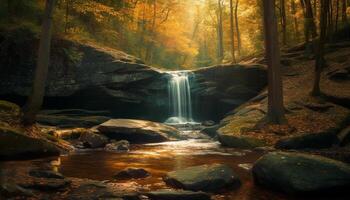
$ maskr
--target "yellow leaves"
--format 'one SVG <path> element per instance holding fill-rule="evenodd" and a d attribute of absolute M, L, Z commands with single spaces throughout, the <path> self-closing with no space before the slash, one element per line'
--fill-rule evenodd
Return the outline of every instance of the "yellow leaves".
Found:
<path fill-rule="evenodd" d="M 115 8 L 107 6 L 101 3 L 98 3 L 94 1 L 85 1 L 83 2 L 74 4 L 74 8 L 76 11 L 77 12 L 83 14 L 92 14 L 96 20 L 96 21 L 101 22 L 108 16 L 120 17 L 118 16 L 120 16 L 118 12 L 113 9 Z"/>

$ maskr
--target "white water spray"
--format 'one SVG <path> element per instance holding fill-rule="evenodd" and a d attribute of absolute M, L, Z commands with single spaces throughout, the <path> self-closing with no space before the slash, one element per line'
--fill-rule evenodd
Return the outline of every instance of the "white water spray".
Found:
<path fill-rule="evenodd" d="M 190 84 L 189 78 L 190 74 L 188 71 L 175 71 L 173 72 L 168 72 L 170 79 L 168 84 L 169 90 L 169 99 L 170 107 L 172 115 L 166 122 L 172 124 L 180 124 L 189 123 L 193 122 L 192 111 L 192 104 Z"/>

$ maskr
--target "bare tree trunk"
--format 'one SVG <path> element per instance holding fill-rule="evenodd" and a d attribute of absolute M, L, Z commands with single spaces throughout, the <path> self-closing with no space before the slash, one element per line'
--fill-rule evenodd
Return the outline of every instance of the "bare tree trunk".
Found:
<path fill-rule="evenodd" d="M 238 56 L 242 55 L 241 54 L 241 38 L 239 24 L 238 16 L 238 12 L 239 0 L 236 0 L 235 11 L 235 18 L 236 28 L 237 42 L 238 52 Z"/>
<path fill-rule="evenodd" d="M 65 21 L 65 33 L 67 33 L 68 29 L 68 23 L 69 11 L 69 7 L 70 5 L 69 4 L 70 0 L 66 0 L 66 6 Z"/>
<path fill-rule="evenodd" d="M 267 115 L 269 122 L 274 123 L 281 124 L 286 122 L 284 113 L 283 98 L 283 93 L 282 78 L 280 64 L 280 49 L 279 47 L 278 36 L 277 19 L 275 13 L 275 0 L 263 0 L 264 14 L 264 20 L 265 42 L 265 46 L 266 56 L 268 68 L 268 113 Z"/>
<path fill-rule="evenodd" d="M 286 15 L 285 4 L 285 0 L 280 0 L 280 11 L 281 19 L 282 35 L 282 43 L 283 45 L 287 45 L 287 22 Z"/>
<path fill-rule="evenodd" d="M 321 73 L 325 63 L 324 56 L 324 46 L 326 39 L 327 22 L 327 18 L 329 10 L 329 0 L 321 0 L 320 22 L 320 37 L 317 50 L 318 49 L 316 57 L 315 71 L 315 75 L 313 89 L 311 93 L 314 96 L 318 96 L 321 94 L 320 85 L 320 79 Z"/>
<path fill-rule="evenodd" d="M 222 15 L 222 0 L 218 0 L 218 62 L 221 63 L 223 59 L 224 55 L 223 40 L 223 32 Z"/>
<path fill-rule="evenodd" d="M 233 10 L 233 0 L 230 0 L 230 26 L 231 42 L 231 50 L 232 62 L 235 63 L 236 63 L 235 53 L 235 49 L 234 34 L 234 28 L 233 13 L 234 15 Z"/>
<path fill-rule="evenodd" d="M 157 1 L 155 0 L 153 0 L 153 15 L 151 31 L 151 37 L 152 41 L 150 41 L 146 49 L 146 59 L 145 59 L 148 63 L 152 64 L 152 60 L 153 50 L 154 42 L 153 42 L 155 34 L 156 21 L 157 15 Z"/>
<path fill-rule="evenodd" d="M 343 25 L 347 24 L 347 1 L 346 0 L 342 0 L 342 21 Z"/>
<path fill-rule="evenodd" d="M 291 0 L 291 13 L 293 17 L 294 25 L 294 29 L 295 37 L 296 41 L 299 41 L 300 35 L 299 36 L 299 31 L 298 20 L 296 14 L 296 7 L 295 0 Z"/>
<path fill-rule="evenodd" d="M 48 71 L 49 62 L 50 54 L 51 41 L 52 31 L 52 19 L 55 1 L 56 0 L 46 0 L 45 13 L 43 22 L 42 26 L 38 56 L 37 65 L 35 71 L 33 84 L 32 91 L 26 104 L 23 109 L 23 118 L 22 120 L 25 125 L 30 125 L 36 122 L 36 116 L 42 105 L 45 92 L 45 88 Z"/>
<path fill-rule="evenodd" d="M 310 0 L 300 0 L 301 5 L 303 9 L 304 15 L 304 30 L 306 46 L 306 54 L 309 55 L 313 52 L 313 46 L 312 42 L 317 36 L 316 24 L 315 24 L 313 12 L 312 7 Z"/>
<path fill-rule="evenodd" d="M 337 0 L 336 3 L 336 9 L 335 24 L 335 31 L 338 31 L 338 26 L 339 12 L 339 0 Z"/>

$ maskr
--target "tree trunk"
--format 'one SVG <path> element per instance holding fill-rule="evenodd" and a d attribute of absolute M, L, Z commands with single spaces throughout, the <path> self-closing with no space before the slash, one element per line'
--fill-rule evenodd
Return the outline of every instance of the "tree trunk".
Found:
<path fill-rule="evenodd" d="M 313 52 L 313 46 L 312 42 L 317 36 L 316 24 L 315 24 L 313 12 L 312 7 L 310 0 L 300 0 L 302 8 L 303 8 L 304 16 L 304 29 L 306 48 L 306 54 L 309 55 Z"/>
<path fill-rule="evenodd" d="M 236 0 L 235 10 L 235 14 L 236 30 L 237 40 L 238 54 L 240 57 L 241 53 L 241 38 L 239 26 L 238 13 L 239 0 Z"/>
<path fill-rule="evenodd" d="M 316 56 L 315 73 L 313 89 L 311 93 L 314 96 L 318 96 L 321 94 L 320 85 L 320 79 L 321 73 L 325 63 L 324 58 L 324 46 L 326 39 L 327 22 L 327 18 L 329 10 L 329 0 L 321 0 L 320 22 L 320 37 L 318 45 L 318 50 Z"/>
<path fill-rule="evenodd" d="M 294 25 L 295 40 L 298 41 L 299 41 L 300 35 L 299 36 L 299 31 L 298 20 L 296 14 L 296 7 L 295 0 L 291 0 L 291 13 L 293 17 Z"/>
<path fill-rule="evenodd" d="M 150 64 L 152 64 L 152 58 L 153 52 L 154 40 L 153 42 L 155 35 L 156 20 L 157 16 L 157 1 L 155 0 L 153 2 L 153 12 L 152 25 L 150 33 L 151 37 L 150 37 L 152 41 L 151 40 L 147 46 L 146 51 L 146 58 L 145 60 Z"/>
<path fill-rule="evenodd" d="M 347 2 L 346 0 L 342 0 L 342 21 L 343 25 L 346 25 L 347 23 Z"/>
<path fill-rule="evenodd" d="M 70 0 L 66 0 L 66 6 L 65 21 L 65 33 L 67 33 L 68 29 L 68 23 L 69 11 L 69 7 L 70 5 L 69 4 Z"/>
<path fill-rule="evenodd" d="M 280 64 L 280 51 L 278 39 L 278 34 L 277 21 L 275 13 L 275 0 L 263 0 L 264 14 L 264 22 L 265 42 L 265 46 L 266 56 L 268 68 L 268 113 L 267 115 L 269 122 L 279 124 L 285 123 L 286 121 L 284 114 L 283 97 L 283 93 L 282 78 Z"/>
<path fill-rule="evenodd" d="M 339 0 L 337 0 L 336 3 L 336 9 L 335 24 L 335 30 L 337 33 L 338 29 L 338 25 L 339 13 Z"/>
<path fill-rule="evenodd" d="M 287 45 L 287 26 L 286 22 L 287 23 L 285 7 L 285 0 L 280 0 L 280 11 L 281 19 L 282 35 L 282 43 L 283 45 Z"/>
<path fill-rule="evenodd" d="M 218 62 L 221 63 L 223 59 L 224 55 L 223 40 L 223 32 L 222 15 L 222 0 L 218 0 Z"/>
<path fill-rule="evenodd" d="M 231 50 L 232 62 L 235 63 L 236 63 L 235 52 L 234 35 L 234 28 L 233 13 L 234 15 L 233 10 L 233 0 L 230 0 L 230 26 L 231 42 Z"/>
<path fill-rule="evenodd" d="M 48 71 L 49 62 L 50 54 L 51 41 L 52 29 L 52 17 L 54 8 L 55 0 L 46 0 L 45 13 L 43 22 L 42 27 L 39 47 L 37 64 L 35 71 L 33 84 L 32 91 L 26 104 L 23 109 L 23 124 L 27 125 L 35 124 L 36 116 L 42 105 L 45 92 L 45 88 Z"/>

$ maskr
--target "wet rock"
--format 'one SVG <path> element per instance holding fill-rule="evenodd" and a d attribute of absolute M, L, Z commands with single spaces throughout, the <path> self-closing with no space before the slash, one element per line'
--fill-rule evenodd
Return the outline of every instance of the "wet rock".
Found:
<path fill-rule="evenodd" d="M 293 194 L 309 194 L 320 195 L 326 193 L 331 193 L 338 194 L 342 192 L 347 192 L 350 185 L 350 166 L 344 163 L 323 157 L 298 153 L 273 152 L 266 155 L 261 158 L 254 164 L 253 171 L 254 180 L 256 184 Z"/>
<path fill-rule="evenodd" d="M 215 122 L 211 120 L 209 120 L 202 122 L 202 125 L 205 126 L 214 126 L 215 124 Z"/>
<path fill-rule="evenodd" d="M 25 189 L 13 183 L 1 183 L 0 186 L 0 197 L 8 198 L 15 197 L 31 197 L 34 195 L 32 191 L 30 190 Z"/>
<path fill-rule="evenodd" d="M 179 188 L 187 190 L 200 191 L 216 191 L 228 187 L 236 186 L 240 184 L 240 180 L 230 167 L 226 165 L 218 164 L 211 165 L 206 165 L 191 167 L 181 170 L 171 172 L 167 173 L 163 179 L 168 185 L 172 187 Z"/>
<path fill-rule="evenodd" d="M 123 151 L 121 152 L 125 151 L 129 151 L 130 147 L 130 143 L 129 142 L 125 140 L 120 140 L 122 141 L 117 141 L 106 145 L 104 149 L 107 151 L 116 152 Z"/>
<path fill-rule="evenodd" d="M 148 121 L 141 120 L 123 119 L 114 119 L 106 122 L 98 126 L 97 128 L 100 132 L 108 137 L 108 138 L 118 140 L 126 140 L 132 143 L 153 143 L 162 142 L 170 140 L 181 139 L 181 136 L 179 132 L 176 128 L 159 123 Z"/>
<path fill-rule="evenodd" d="M 154 191 L 146 193 L 144 195 L 153 200 L 210 200 L 210 195 L 206 193 L 202 192 L 185 191 L 181 190 L 157 190 L 159 191 Z"/>
<path fill-rule="evenodd" d="M 34 170 L 30 170 L 29 173 L 30 176 L 40 178 L 47 178 L 60 179 L 64 179 L 65 177 L 61 174 L 57 172 L 53 171 L 44 170 L 36 169 L 32 169 Z"/>
<path fill-rule="evenodd" d="M 114 177 L 114 178 L 119 180 L 132 179 L 141 179 L 149 177 L 150 175 L 147 171 L 141 168 L 127 168 L 117 173 Z"/>
<path fill-rule="evenodd" d="M 250 171 L 252 169 L 253 165 L 250 163 L 244 163 L 242 164 L 238 164 L 238 168 L 239 167 L 246 170 Z"/>
<path fill-rule="evenodd" d="M 201 131 L 211 137 L 213 137 L 217 136 L 217 130 L 218 130 L 220 126 L 218 125 L 214 125 L 212 126 L 206 127 L 201 130 Z"/>
<path fill-rule="evenodd" d="M 52 191 L 61 190 L 67 188 L 71 183 L 71 181 L 67 179 L 62 179 L 44 178 L 40 178 L 38 179 L 34 179 L 29 181 L 29 182 L 21 184 L 19 185 L 21 186 L 28 189 L 31 189 L 43 191 Z"/>
<path fill-rule="evenodd" d="M 64 129 L 54 130 L 52 134 L 53 135 L 58 138 L 65 140 L 72 140 L 79 139 L 81 135 L 90 130 L 83 128 L 75 128 L 71 129 Z"/>
<path fill-rule="evenodd" d="M 18 115 L 20 111 L 20 107 L 17 105 L 13 103 L 6 101 L 0 100 L 0 111 L 13 114 L 14 115 Z"/>
<path fill-rule="evenodd" d="M 83 143 L 84 147 L 89 148 L 101 148 L 105 147 L 108 142 L 108 138 L 106 136 L 99 134 L 97 134 L 89 130 L 81 134 L 79 140 Z"/>
<path fill-rule="evenodd" d="M 263 140 L 251 137 L 243 136 L 228 135 L 222 134 L 217 135 L 219 136 L 218 138 L 221 144 L 225 146 L 236 148 L 249 149 L 253 149 L 257 147 L 266 146 L 266 144 Z"/>
<path fill-rule="evenodd" d="M 57 156 L 60 154 L 60 150 L 54 144 L 49 142 L 45 140 L 34 138 L 29 137 L 17 130 L 4 127 L 0 127 L 0 160 L 4 160 L 25 159 L 38 157 L 53 156 Z"/>
<path fill-rule="evenodd" d="M 281 149 L 313 149 L 328 148 L 332 146 L 333 144 L 337 143 L 337 138 L 336 134 L 331 131 L 331 132 L 322 133 L 310 134 L 306 134 L 298 136 L 282 139 L 278 141 L 277 142 L 275 146 L 276 148 Z"/>
<path fill-rule="evenodd" d="M 101 116 L 75 116 L 55 115 L 45 115 L 41 114 L 37 116 L 37 122 L 44 125 L 54 126 L 62 128 L 89 128 L 103 123 L 109 120 L 110 119 L 109 117 Z"/>

